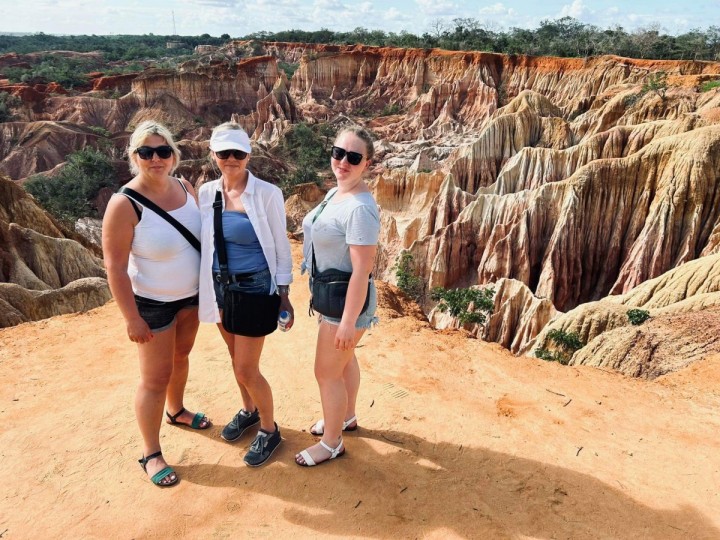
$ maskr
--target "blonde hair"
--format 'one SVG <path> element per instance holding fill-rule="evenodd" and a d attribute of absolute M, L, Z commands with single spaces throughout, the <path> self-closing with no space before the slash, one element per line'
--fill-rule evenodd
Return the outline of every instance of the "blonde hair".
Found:
<path fill-rule="evenodd" d="M 367 130 L 357 125 L 353 125 L 341 129 L 338 133 L 335 140 L 339 139 L 344 134 L 349 133 L 355 135 L 365 143 L 366 151 L 366 160 L 371 161 L 374 156 L 374 150 L 373 139 Z"/>
<path fill-rule="evenodd" d="M 211 136 L 215 133 L 220 131 L 233 130 L 239 130 L 244 131 L 244 128 L 239 124 L 233 121 L 229 121 L 221 124 L 215 127 L 212 132 Z"/>
<path fill-rule="evenodd" d="M 135 152 L 145 141 L 150 135 L 157 135 L 161 137 L 165 140 L 167 145 L 171 147 L 173 152 L 173 165 L 170 173 L 172 174 L 179 164 L 181 156 L 180 150 L 178 148 L 169 129 L 157 122 L 148 120 L 143 122 L 136 127 L 130 138 L 127 150 L 130 170 L 133 175 L 139 174 L 139 168 L 136 163 Z"/>

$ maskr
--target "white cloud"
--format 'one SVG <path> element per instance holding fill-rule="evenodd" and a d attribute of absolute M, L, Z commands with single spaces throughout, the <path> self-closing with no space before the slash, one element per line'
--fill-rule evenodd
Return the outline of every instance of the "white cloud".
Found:
<path fill-rule="evenodd" d="M 457 16 L 457 5 L 453 2 L 445 0 L 414 0 L 419 7 L 422 13 L 427 16 Z"/>
<path fill-rule="evenodd" d="M 512 8 L 507 7 L 501 3 L 497 3 L 492 5 L 486 6 L 479 9 L 478 14 L 481 16 L 489 17 L 498 16 L 512 16 L 517 12 Z"/>
<path fill-rule="evenodd" d="M 360 4 L 360 6 L 358 12 L 364 15 L 369 15 L 374 13 L 374 6 L 372 2 L 364 2 Z"/>
<path fill-rule="evenodd" d="M 586 7 L 581 0 L 575 0 L 569 5 L 565 5 L 560 9 L 559 17 L 572 17 L 578 19 L 585 15 L 587 11 Z"/>
<path fill-rule="evenodd" d="M 408 14 L 399 10 L 393 7 L 384 12 L 382 16 L 384 20 L 390 21 L 394 23 L 401 24 L 408 24 L 413 21 L 412 17 Z M 398 28 L 398 31 L 404 29 L 402 28 Z"/>

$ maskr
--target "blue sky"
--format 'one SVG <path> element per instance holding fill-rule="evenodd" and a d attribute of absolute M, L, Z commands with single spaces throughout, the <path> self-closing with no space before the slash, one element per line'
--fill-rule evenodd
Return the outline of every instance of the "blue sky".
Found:
<path fill-rule="evenodd" d="M 619 25 L 628 30 L 658 26 L 663 33 L 677 34 L 696 28 L 705 29 L 711 25 L 720 26 L 720 0 L 702 0 L 691 2 L 676 0 L 637 0 L 632 2 L 571 0 L 567 1 L 529 1 L 481 2 L 474 0 L 184 0 L 167 1 L 111 0 L 37 0 L 30 2 L 14 0 L 0 0 L 0 32 L 40 32 L 62 34 L 173 34 L 173 13 L 176 27 L 179 35 L 199 35 L 205 33 L 216 36 L 226 33 L 235 37 L 263 30 L 271 32 L 290 29 L 317 30 L 324 27 L 336 31 L 347 31 L 359 27 L 396 32 L 405 31 L 416 34 L 429 31 L 437 20 L 449 21 L 459 17 L 473 18 L 499 31 L 511 27 L 536 28 L 541 20 L 571 16 L 585 23 L 605 28 Z"/>

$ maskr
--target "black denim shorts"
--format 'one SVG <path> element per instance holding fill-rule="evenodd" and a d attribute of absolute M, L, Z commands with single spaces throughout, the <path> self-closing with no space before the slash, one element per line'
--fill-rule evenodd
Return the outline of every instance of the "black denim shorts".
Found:
<path fill-rule="evenodd" d="M 268 294 L 269 296 L 272 282 L 272 277 L 268 268 L 254 273 L 246 274 L 242 274 L 242 278 L 235 281 L 229 284 L 230 290 L 234 290 L 252 294 Z M 218 280 L 217 275 L 214 275 L 213 283 L 216 300 L 218 306 L 222 311 L 224 304 L 224 286 Z"/>
<path fill-rule="evenodd" d="M 153 332 L 161 331 L 170 328 L 174 323 L 177 315 L 182 309 L 195 308 L 199 305 L 199 299 L 198 295 L 174 301 L 167 302 L 159 301 L 135 295 L 135 300 L 140 316 L 148 325 Z"/>

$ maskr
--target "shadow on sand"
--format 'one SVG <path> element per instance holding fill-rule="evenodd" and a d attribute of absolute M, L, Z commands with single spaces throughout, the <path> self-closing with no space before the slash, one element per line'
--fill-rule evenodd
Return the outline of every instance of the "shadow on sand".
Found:
<path fill-rule="evenodd" d="M 458 444 L 432 443 L 413 435 L 397 431 L 363 429 L 346 438 L 347 456 L 314 468 L 301 468 L 294 465 L 294 452 L 313 443 L 308 434 L 283 428 L 284 443 L 272 459 L 278 462 L 259 469 L 204 464 L 175 466 L 183 481 L 204 485 L 237 488 L 239 503 L 252 492 L 280 498 L 304 509 L 287 509 L 283 516 L 287 521 L 318 532 L 343 536 L 356 535 L 379 538 L 387 538 L 389 529 L 403 528 L 403 537 L 421 537 L 435 530 L 446 530 L 467 538 L 499 538 L 525 536 L 539 538 L 719 538 L 720 532 L 706 517 L 691 507 L 657 509 L 641 504 L 623 492 L 621 485 L 608 485 L 589 475 L 532 460 L 479 448 L 462 447 Z"/>

